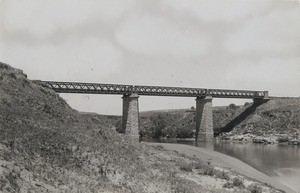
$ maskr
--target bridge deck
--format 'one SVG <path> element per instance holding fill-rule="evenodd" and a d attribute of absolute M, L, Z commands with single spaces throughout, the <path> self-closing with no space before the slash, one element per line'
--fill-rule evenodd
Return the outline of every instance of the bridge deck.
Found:
<path fill-rule="evenodd" d="M 263 91 L 239 90 L 212 89 L 198 88 L 171 87 L 157 86 L 148 86 L 132 85 L 110 84 L 87 83 L 69 82 L 42 81 L 37 80 L 35 82 L 48 87 L 52 89 L 58 93 L 77 93 L 100 94 L 107 94 L 128 95 L 132 93 L 137 93 L 138 95 L 159 96 L 167 96 L 190 97 L 199 97 L 203 98 L 207 96 L 211 96 L 215 98 L 243 98 L 250 99 L 259 98 L 263 98 L 267 97 L 267 92 Z"/>

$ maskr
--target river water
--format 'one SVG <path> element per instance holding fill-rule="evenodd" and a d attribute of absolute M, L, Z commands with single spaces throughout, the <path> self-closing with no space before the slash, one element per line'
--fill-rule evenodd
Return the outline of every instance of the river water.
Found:
<path fill-rule="evenodd" d="M 215 142 L 215 144 L 208 147 L 215 151 L 234 157 L 242 161 L 277 180 L 279 182 L 283 184 L 300 193 L 300 146 L 282 145 L 278 145 L 270 144 L 266 145 L 249 143 L 227 142 Z M 160 142 L 177 143 L 190 145 L 195 146 L 194 141 L 192 140 L 175 140 L 161 141 L 155 141 Z M 207 144 L 198 143 L 198 146 L 207 148 Z"/>

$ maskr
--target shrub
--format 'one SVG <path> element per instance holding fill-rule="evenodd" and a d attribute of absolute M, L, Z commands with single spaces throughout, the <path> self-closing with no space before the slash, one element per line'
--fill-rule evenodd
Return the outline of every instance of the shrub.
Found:
<path fill-rule="evenodd" d="M 240 107 L 238 106 L 236 106 L 236 105 L 232 103 L 233 104 L 231 104 L 227 107 L 230 109 L 236 109 Z"/>
<path fill-rule="evenodd" d="M 251 193 L 262 193 L 262 189 L 258 184 L 254 183 L 252 183 L 248 188 Z"/>
<path fill-rule="evenodd" d="M 226 182 L 223 186 L 224 188 L 228 188 L 229 189 L 235 187 L 232 185 L 234 184 L 230 182 Z"/>
<path fill-rule="evenodd" d="M 245 187 L 242 180 L 240 178 L 236 177 L 234 178 L 233 179 L 233 185 L 237 187 Z"/>
<path fill-rule="evenodd" d="M 286 135 L 280 135 L 282 136 L 278 136 L 277 140 L 279 143 L 288 142 L 289 141 L 289 137 Z"/>
<path fill-rule="evenodd" d="M 150 129 L 153 131 L 152 134 L 152 138 L 158 138 L 162 137 L 163 132 L 162 134 L 163 129 L 167 126 L 167 123 L 165 117 L 161 114 L 159 114 L 155 116 L 150 118 L 153 123 L 153 127 Z"/>
<path fill-rule="evenodd" d="M 205 169 L 204 173 L 205 175 L 214 176 L 216 172 L 216 170 L 214 169 L 215 168 L 209 167 Z"/>
<path fill-rule="evenodd" d="M 157 145 L 153 146 L 155 149 L 160 150 L 164 150 L 165 149 L 164 146 L 160 145 Z"/>
<path fill-rule="evenodd" d="M 15 73 L 10 73 L 9 76 L 14 79 L 18 78 L 17 77 Z"/>
<path fill-rule="evenodd" d="M 186 184 L 184 185 L 180 183 L 177 183 L 175 188 L 174 193 L 188 193 L 195 192 L 194 188 L 187 185 Z"/>
<path fill-rule="evenodd" d="M 230 180 L 230 179 L 229 175 L 225 172 L 224 171 L 220 171 L 216 170 L 216 174 L 215 175 L 216 177 L 221 179 Z"/>
<path fill-rule="evenodd" d="M 188 172 L 192 172 L 192 164 L 187 163 L 185 162 L 181 162 L 179 166 L 180 166 L 180 170 L 187 171 Z"/>
<path fill-rule="evenodd" d="M 178 185 L 175 190 L 175 193 L 189 193 L 191 191 L 189 187 Z"/>
<path fill-rule="evenodd" d="M 194 168 L 195 166 L 195 169 L 204 169 L 205 167 L 205 169 L 209 167 L 209 166 L 202 161 L 197 161 L 199 162 L 194 162 L 193 165 Z"/>

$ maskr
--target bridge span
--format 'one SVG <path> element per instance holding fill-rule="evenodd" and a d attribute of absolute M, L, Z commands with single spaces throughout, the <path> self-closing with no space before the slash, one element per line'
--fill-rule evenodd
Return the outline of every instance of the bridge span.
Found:
<path fill-rule="evenodd" d="M 35 80 L 34 82 L 51 89 L 58 93 L 74 93 L 97 94 L 108 94 L 123 95 L 123 119 L 122 117 L 123 132 L 128 135 L 137 140 L 139 139 L 139 108 L 138 99 L 140 95 L 157 96 L 191 97 L 196 98 L 196 141 L 201 141 L 206 142 L 213 141 L 214 136 L 212 114 L 212 98 L 229 98 L 252 99 L 256 105 L 269 100 L 268 91 L 242 90 L 215 89 L 195 88 L 176 87 L 154 86 L 129 85 L 115 84 L 84 83 L 76 82 L 67 82 L 47 81 Z"/>
<path fill-rule="evenodd" d="M 34 81 L 45 85 L 49 87 L 58 93 L 73 93 L 106 94 L 129 95 L 135 93 L 139 95 L 158 96 L 166 96 L 189 97 L 198 97 L 203 98 L 209 96 L 216 98 L 244 98 L 248 99 L 259 98 L 263 98 L 267 97 L 268 93 L 267 91 L 240 90 L 213 89 L 197 88 L 175 87 L 153 86 L 130 85 L 114 84 L 85 83 L 73 82 L 66 82 L 44 81 Z"/>

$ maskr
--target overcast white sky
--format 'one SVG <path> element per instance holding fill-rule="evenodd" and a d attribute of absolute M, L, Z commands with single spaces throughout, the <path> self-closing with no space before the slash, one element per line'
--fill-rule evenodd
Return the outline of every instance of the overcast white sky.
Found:
<path fill-rule="evenodd" d="M 0 1 L 0 60 L 24 71 L 30 79 L 108 83 L 215 88 L 238 89 L 269 90 L 271 95 L 280 96 L 300 96 L 300 6 L 299 1 L 276 0 L 4 0 Z M 62 95 L 73 107 L 82 111 L 90 111 L 106 114 L 122 114 L 122 103 L 121 96 L 101 95 L 81 95 Z M 150 97 L 141 96 L 140 101 L 140 110 L 187 108 L 195 104 L 194 98 Z M 243 104 L 245 100 L 230 100 L 214 99 L 214 105 L 224 105 L 233 102 L 237 104 Z"/>

